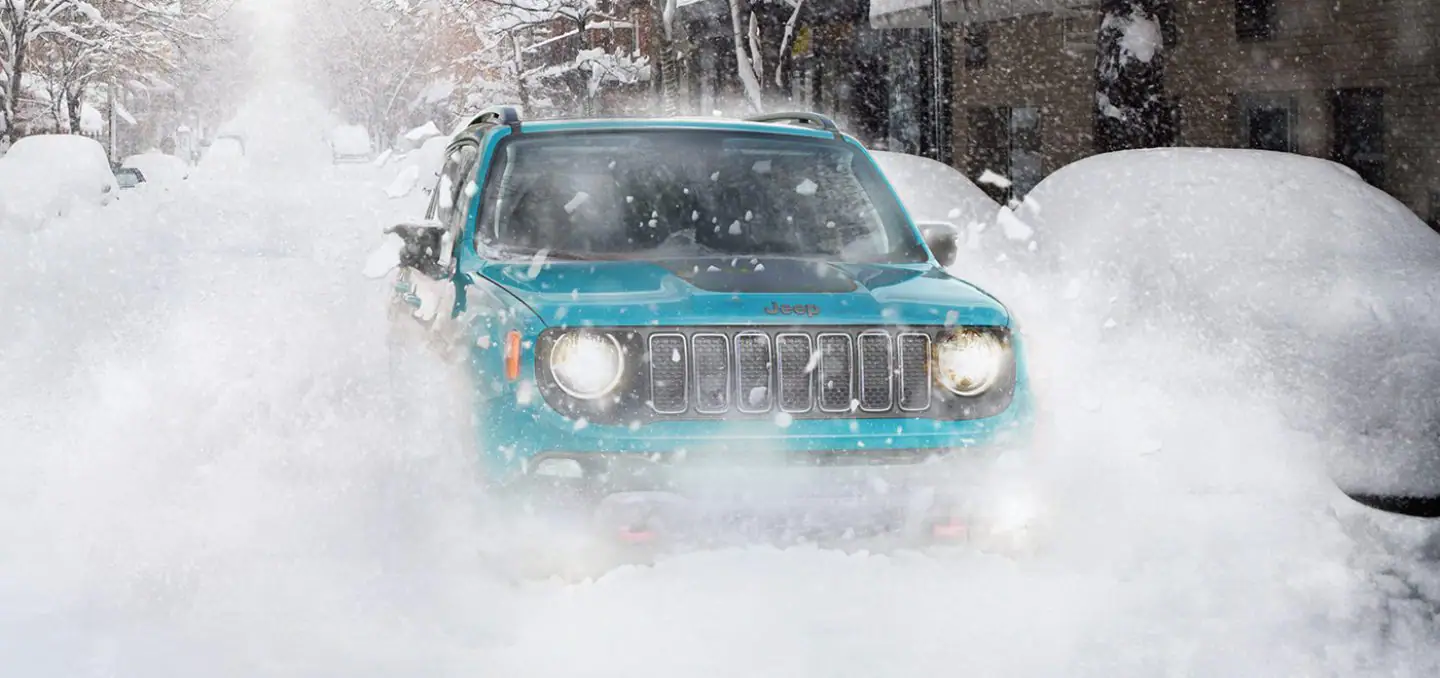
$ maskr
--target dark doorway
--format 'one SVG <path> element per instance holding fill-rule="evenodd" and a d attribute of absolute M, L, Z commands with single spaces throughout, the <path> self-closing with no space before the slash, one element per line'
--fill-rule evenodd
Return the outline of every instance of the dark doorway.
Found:
<path fill-rule="evenodd" d="M 1382 188 L 1385 180 L 1385 154 L 1384 93 L 1382 89 L 1368 88 L 1336 90 L 1332 92 L 1331 103 L 1334 136 L 1332 159 L 1354 170 L 1369 183 Z"/>
<path fill-rule="evenodd" d="M 967 153 L 968 163 L 966 174 L 975 181 L 987 170 L 1003 176 L 1009 176 L 1011 165 L 1011 142 L 1010 135 L 1011 109 L 1007 107 L 986 107 L 982 108 L 971 108 L 967 110 L 969 133 Z M 1005 203 L 1009 196 L 1009 189 L 980 181 L 979 186 L 999 202 Z"/>

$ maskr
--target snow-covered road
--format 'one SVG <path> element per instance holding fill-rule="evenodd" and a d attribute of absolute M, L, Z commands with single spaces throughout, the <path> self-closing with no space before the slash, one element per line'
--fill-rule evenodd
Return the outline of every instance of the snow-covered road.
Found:
<path fill-rule="evenodd" d="M 1440 676 L 1440 530 L 1422 521 L 1384 518 L 1348 505 L 1319 475 L 1309 440 L 1285 426 L 1273 401 L 1195 385 L 1213 363 L 1183 341 L 1136 334 L 1116 344 L 1036 323 L 1027 332 L 1066 339 L 1039 343 L 1053 423 L 1034 479 L 1049 490 L 1049 540 L 1041 554 L 1017 559 L 965 550 L 876 554 L 760 546 L 678 555 L 647 567 L 624 567 L 587 582 L 514 582 L 496 575 L 475 554 L 486 539 L 464 460 L 444 432 L 394 415 L 389 398 L 382 286 L 359 276 L 361 261 L 394 211 L 382 192 L 389 177 L 370 167 L 330 167 L 304 132 L 258 139 L 246 167 L 216 168 L 169 194 L 132 197 L 92 218 L 56 223 L 39 233 L 0 232 L 0 630 L 0 675 L 9 676 L 841 676 Z"/>

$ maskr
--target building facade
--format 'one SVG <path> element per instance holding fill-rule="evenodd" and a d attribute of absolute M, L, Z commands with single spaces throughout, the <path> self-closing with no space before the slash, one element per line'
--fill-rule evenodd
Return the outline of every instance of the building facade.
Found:
<path fill-rule="evenodd" d="M 1269 149 L 1327 158 L 1351 167 L 1371 183 L 1391 193 L 1434 225 L 1440 224 L 1440 2 L 1430 0 L 1170 0 L 1162 20 L 1166 59 L 1165 89 L 1174 120 L 1174 145 Z M 1051 11 L 1001 18 L 958 28 L 952 108 L 956 165 L 974 176 L 987 168 L 1013 178 L 1011 198 L 1021 194 L 1049 172 L 1095 152 L 1095 45 L 1100 16 L 1098 7 L 1069 5 Z"/>
<path fill-rule="evenodd" d="M 869 146 L 929 156 L 949 156 L 949 144 L 936 149 L 930 133 L 937 121 L 930 110 L 934 92 L 932 44 L 928 30 L 910 25 L 890 25 L 869 21 L 870 4 L 863 0 L 843 0 L 823 3 L 801 3 L 792 37 L 784 46 L 785 89 L 779 90 L 769 87 L 776 77 L 774 63 L 766 66 L 766 107 L 812 110 L 834 117 L 843 128 Z M 751 110 L 740 81 L 728 0 L 679 0 L 676 17 L 683 35 L 677 48 L 684 54 L 677 65 L 681 72 L 679 114 L 744 116 Z M 781 42 L 779 28 L 795 9 L 786 3 L 751 3 L 751 11 L 773 13 L 761 42 Z M 949 40 L 942 45 L 943 87 L 949 87 Z M 951 118 L 947 113 L 937 122 L 947 129 Z"/>

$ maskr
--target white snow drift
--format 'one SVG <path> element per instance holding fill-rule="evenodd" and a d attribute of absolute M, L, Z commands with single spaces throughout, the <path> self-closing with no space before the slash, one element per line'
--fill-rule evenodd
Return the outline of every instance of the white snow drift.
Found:
<path fill-rule="evenodd" d="M 1165 335 L 1224 357 L 1223 369 L 1188 387 L 1200 390 L 1240 386 L 1246 391 L 1277 395 L 1289 422 L 1321 438 L 1338 480 L 1349 489 L 1374 493 L 1440 494 L 1440 237 L 1400 203 L 1337 164 L 1296 155 L 1256 151 L 1177 149 L 1112 154 L 1079 161 L 1044 180 L 1015 215 L 1035 230 L 1040 251 L 1022 266 L 1049 279 L 1052 291 L 1073 297 L 1068 309 L 1094 329 L 1121 326 L 1094 336 L 1107 344 L 1116 335 Z"/>

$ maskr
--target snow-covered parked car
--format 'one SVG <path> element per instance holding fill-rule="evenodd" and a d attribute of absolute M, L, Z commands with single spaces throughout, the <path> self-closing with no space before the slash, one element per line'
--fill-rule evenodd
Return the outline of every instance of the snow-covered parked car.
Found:
<path fill-rule="evenodd" d="M 919 222 L 933 223 L 946 222 L 953 224 L 964 233 L 979 232 L 995 221 L 1000 205 L 956 168 L 929 158 L 896 152 L 871 150 L 871 155 L 889 180 L 912 218 Z"/>
<path fill-rule="evenodd" d="M 912 218 L 924 228 L 948 228 L 956 234 L 959 247 L 955 257 L 961 271 L 971 276 L 979 266 L 983 242 L 996 238 L 1000 229 L 994 228 L 1001 206 L 957 169 L 932 159 L 896 152 L 871 150 L 871 155 L 884 173 Z"/>
<path fill-rule="evenodd" d="M 554 492 L 629 540 L 733 515 L 812 523 L 833 518 L 850 528 L 949 538 L 963 531 L 990 462 L 1026 445 L 1033 411 L 1023 347 L 1008 309 L 991 295 L 946 272 L 941 252 L 954 251 L 953 235 L 923 237 L 864 148 L 822 116 L 788 113 L 748 120 L 519 121 L 513 108 L 487 112 L 452 140 L 424 222 L 394 227 L 366 273 L 393 279 L 392 319 L 400 335 L 416 335 L 465 385 L 468 432 L 488 479 L 509 490 Z"/>
<path fill-rule="evenodd" d="M 187 179 L 191 168 L 185 161 L 178 157 L 157 151 L 152 151 L 146 153 L 129 156 L 122 163 L 122 167 L 138 169 L 144 176 L 146 181 L 156 186 L 163 187 L 172 187 Z"/>
<path fill-rule="evenodd" d="M 373 157 L 374 151 L 369 133 L 363 126 L 355 125 L 343 125 L 335 128 L 331 131 L 329 141 L 333 163 L 362 162 L 369 162 Z"/>
<path fill-rule="evenodd" d="M 7 212 L 5 221 L 28 226 L 40 225 L 51 218 L 67 216 L 78 210 L 106 205 L 117 197 L 118 183 L 102 145 L 93 139 L 77 135 L 37 135 L 19 139 L 0 160 L 0 193 Z"/>
<path fill-rule="evenodd" d="M 197 166 L 197 171 L 214 176 L 220 176 L 237 172 L 247 167 L 249 163 L 243 142 L 235 137 L 219 137 L 206 147 Z"/>
<path fill-rule="evenodd" d="M 1033 229 L 1038 250 L 1028 264 L 1033 277 L 1052 280 L 1057 287 L 1032 296 L 1062 301 L 1057 310 L 1091 319 L 1100 337 L 1123 330 L 1194 341 L 1193 350 L 1219 354 L 1233 369 L 1214 376 L 1218 383 L 1247 383 L 1255 389 L 1272 389 L 1290 424 L 1313 435 L 1328 450 L 1331 475 L 1344 491 L 1373 505 L 1415 513 L 1434 513 L 1440 490 L 1440 237 L 1404 205 L 1337 163 L 1290 154 L 1250 150 L 1162 149 L 1108 154 L 1081 160 L 1050 175 L 1029 194 L 1014 216 Z"/>

